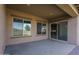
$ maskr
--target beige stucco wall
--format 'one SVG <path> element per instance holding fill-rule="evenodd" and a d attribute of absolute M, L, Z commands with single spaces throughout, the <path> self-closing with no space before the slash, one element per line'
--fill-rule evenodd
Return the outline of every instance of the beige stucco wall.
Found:
<path fill-rule="evenodd" d="M 7 45 L 17 44 L 21 43 L 28 42 L 36 41 L 46 39 L 48 38 L 48 21 L 47 20 L 33 15 L 26 13 L 14 10 L 10 9 L 7 9 Z M 14 38 L 11 37 L 11 34 L 12 30 L 11 32 L 12 28 L 12 18 L 13 16 L 12 15 L 19 17 L 28 18 L 30 18 L 32 27 L 31 31 L 32 35 L 33 36 L 28 37 L 24 37 Z M 46 23 L 47 29 L 47 30 L 46 33 L 47 31 L 46 35 L 37 35 L 37 22 L 41 22 Z"/>
<path fill-rule="evenodd" d="M 79 47 L 79 14 L 77 17 L 77 44 Z"/>
<path fill-rule="evenodd" d="M 5 26 L 6 22 L 5 24 L 6 19 L 5 15 L 6 17 L 5 12 L 5 6 L 4 5 L 0 5 L 0 54 L 3 54 L 5 47 L 5 43 L 6 45 L 5 40 L 6 36 L 4 35 L 6 34 L 5 29 L 6 29 Z"/>
<path fill-rule="evenodd" d="M 68 19 L 68 42 L 70 43 L 77 44 L 77 17 L 72 18 Z"/>

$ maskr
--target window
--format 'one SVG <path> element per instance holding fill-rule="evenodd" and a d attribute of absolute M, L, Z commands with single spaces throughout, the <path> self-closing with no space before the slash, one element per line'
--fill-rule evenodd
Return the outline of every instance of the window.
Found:
<path fill-rule="evenodd" d="M 42 24 L 42 34 L 46 34 L 46 24 Z"/>
<path fill-rule="evenodd" d="M 37 23 L 37 34 L 41 34 L 41 30 L 42 26 L 41 28 L 41 23 Z"/>
<path fill-rule="evenodd" d="M 38 23 L 37 24 L 37 34 L 46 34 L 46 24 Z"/>
<path fill-rule="evenodd" d="M 31 34 L 31 22 L 26 20 L 27 19 L 23 20 L 25 19 L 13 18 L 13 21 L 12 30 L 13 28 L 12 35 L 14 37 L 26 36 L 30 36 Z"/>
<path fill-rule="evenodd" d="M 21 19 L 17 19 L 15 17 L 13 20 L 13 36 L 22 36 L 22 30 L 23 32 L 22 26 L 23 28 L 22 24 L 23 26 L 23 21 Z"/>

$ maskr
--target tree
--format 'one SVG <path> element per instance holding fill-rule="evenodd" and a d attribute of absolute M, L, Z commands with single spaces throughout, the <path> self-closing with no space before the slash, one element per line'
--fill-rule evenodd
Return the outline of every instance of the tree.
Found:
<path fill-rule="evenodd" d="M 26 31 L 30 31 L 30 26 L 28 25 L 26 25 L 25 28 Z"/>

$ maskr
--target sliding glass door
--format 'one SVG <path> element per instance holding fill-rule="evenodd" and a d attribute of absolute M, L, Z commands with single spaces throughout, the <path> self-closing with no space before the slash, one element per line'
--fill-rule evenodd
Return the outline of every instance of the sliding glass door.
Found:
<path fill-rule="evenodd" d="M 52 24 L 51 25 L 51 38 L 54 38 L 55 39 L 67 41 L 67 22 L 66 21 L 64 22 L 60 22 Z"/>
<path fill-rule="evenodd" d="M 57 39 L 57 24 L 51 24 L 51 38 Z"/>
<path fill-rule="evenodd" d="M 67 22 L 62 22 L 58 23 L 58 40 L 62 40 L 67 41 Z"/>

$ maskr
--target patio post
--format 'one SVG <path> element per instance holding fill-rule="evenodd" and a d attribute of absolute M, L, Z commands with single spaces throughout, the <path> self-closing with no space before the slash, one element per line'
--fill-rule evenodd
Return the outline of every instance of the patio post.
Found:
<path fill-rule="evenodd" d="M 2 5 L 1 3 L 0 8 L 0 54 L 3 54 L 4 53 L 5 45 L 5 36 L 6 38 L 5 33 L 5 28 L 6 30 L 5 26 L 6 22 L 5 24 L 6 16 L 5 9 L 5 5 Z"/>

